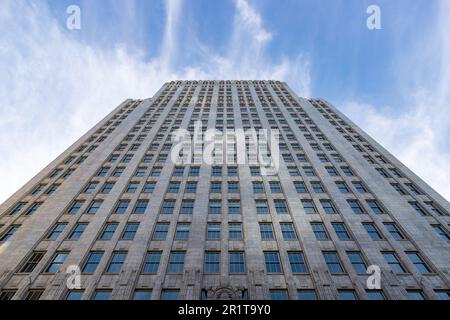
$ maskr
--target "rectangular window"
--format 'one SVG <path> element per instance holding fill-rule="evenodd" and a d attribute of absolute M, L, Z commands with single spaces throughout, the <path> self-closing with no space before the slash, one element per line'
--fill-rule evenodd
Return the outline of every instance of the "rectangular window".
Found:
<path fill-rule="evenodd" d="M 360 204 L 358 200 L 354 200 L 352 199 L 347 201 L 352 210 L 355 214 L 363 214 L 365 213 Z"/>
<path fill-rule="evenodd" d="M 33 215 L 35 211 L 37 211 L 42 204 L 41 202 L 36 202 L 34 203 L 33 203 L 31 207 L 25 212 L 25 216 L 29 216 Z"/>
<path fill-rule="evenodd" d="M 275 238 L 272 224 L 270 223 L 260 223 L 259 225 L 260 229 L 261 239 L 264 240 L 274 240 Z"/>
<path fill-rule="evenodd" d="M 348 252 L 347 253 L 348 257 L 356 273 L 361 274 L 365 274 L 367 270 L 367 267 L 365 262 L 361 253 L 356 251 L 350 251 Z"/>
<path fill-rule="evenodd" d="M 352 183 L 356 190 L 360 193 L 367 193 L 367 189 L 364 187 L 363 183 L 358 181 L 359 182 L 352 182 Z"/>
<path fill-rule="evenodd" d="M 130 202 L 130 200 L 119 200 L 116 205 L 114 212 L 116 214 L 124 214 L 127 209 Z"/>
<path fill-rule="evenodd" d="M 266 271 L 268 273 L 282 273 L 282 269 L 280 261 L 279 253 L 277 252 L 264 252 Z"/>
<path fill-rule="evenodd" d="M 139 223 L 127 223 L 121 237 L 122 240 L 133 240 L 139 227 Z"/>
<path fill-rule="evenodd" d="M 260 214 L 265 214 L 269 213 L 269 210 L 267 200 L 255 200 L 256 210 L 257 213 Z"/>
<path fill-rule="evenodd" d="M 239 240 L 243 238 L 242 233 L 242 224 L 240 223 L 229 223 L 228 228 L 228 235 L 229 239 L 234 240 Z"/>
<path fill-rule="evenodd" d="M 64 300 L 72 300 L 74 301 L 81 300 L 84 293 L 84 290 L 68 290 L 66 294 Z"/>
<path fill-rule="evenodd" d="M 98 239 L 101 240 L 110 240 L 113 236 L 116 229 L 117 229 L 118 223 L 107 223 L 104 227 Z"/>
<path fill-rule="evenodd" d="M 221 224 L 219 223 L 208 223 L 207 226 L 207 239 L 210 240 L 219 240 L 221 237 Z"/>
<path fill-rule="evenodd" d="M 222 202 L 221 200 L 209 200 L 209 208 L 208 210 L 209 214 L 221 214 L 221 210 Z"/>
<path fill-rule="evenodd" d="M 440 237 L 445 241 L 450 241 L 450 237 L 449 235 L 444 228 L 440 225 L 432 225 L 433 228 Z"/>
<path fill-rule="evenodd" d="M 143 191 L 141 192 L 146 193 L 153 193 L 154 189 L 155 189 L 156 183 L 152 182 L 148 182 L 144 184 Z"/>
<path fill-rule="evenodd" d="M 151 274 L 156 274 L 158 271 L 162 254 L 162 251 L 150 251 L 148 252 L 147 252 L 143 268 L 142 273 Z"/>
<path fill-rule="evenodd" d="M 41 251 L 34 251 L 29 257 L 22 267 L 21 267 L 19 272 L 22 273 L 31 273 L 36 267 L 40 261 L 41 261 L 45 254 L 45 252 Z"/>
<path fill-rule="evenodd" d="M 149 201 L 150 200 L 142 199 L 138 199 L 134 208 L 133 213 L 134 214 L 144 214 L 147 208 Z"/>
<path fill-rule="evenodd" d="M 270 189 L 272 193 L 282 193 L 282 189 L 281 185 L 279 181 L 270 181 L 269 183 Z"/>
<path fill-rule="evenodd" d="M 213 167 L 212 170 L 212 176 L 222 176 L 222 168 L 220 167 Z"/>
<path fill-rule="evenodd" d="M 127 253 L 128 252 L 122 251 L 115 251 L 117 252 L 113 252 L 112 256 L 106 271 L 108 273 L 120 273 L 122 269 L 122 267 L 126 259 Z"/>
<path fill-rule="evenodd" d="M 286 201 L 287 200 L 277 199 L 275 200 L 274 201 L 275 209 L 278 214 L 284 214 L 289 212 L 288 207 Z"/>
<path fill-rule="evenodd" d="M 394 273 L 405 273 L 406 271 L 404 267 L 402 266 L 395 253 L 393 252 L 382 252 L 382 254 L 384 257 L 386 261 L 391 268 Z"/>
<path fill-rule="evenodd" d="M 307 193 L 308 191 L 306 186 L 304 182 L 300 181 L 295 181 L 294 184 L 295 188 L 298 193 Z"/>
<path fill-rule="evenodd" d="M 179 289 L 163 289 L 161 292 L 160 300 L 178 300 L 179 298 Z"/>
<path fill-rule="evenodd" d="M 264 191 L 264 184 L 261 182 L 257 181 L 253 181 L 252 183 L 253 187 L 253 192 L 256 193 L 264 193 L 265 189 Z"/>
<path fill-rule="evenodd" d="M 349 233 L 345 224 L 344 223 L 334 222 L 333 221 L 332 225 L 338 238 L 341 240 L 350 240 L 352 239 Z"/>
<path fill-rule="evenodd" d="M 315 181 L 311 182 L 311 184 L 312 188 L 315 193 L 323 193 L 325 192 L 323 187 L 321 183 L 322 182 L 316 181 Z"/>
<path fill-rule="evenodd" d="M 284 241 L 285 240 L 296 240 L 297 238 L 293 223 L 280 223 L 280 225 Z"/>
<path fill-rule="evenodd" d="M 24 300 L 33 301 L 39 300 L 42 295 L 44 292 L 44 290 L 42 289 L 33 289 L 29 290 L 24 298 Z"/>
<path fill-rule="evenodd" d="M 106 182 L 103 186 L 101 190 L 101 193 L 105 193 L 106 194 L 110 193 L 112 189 L 114 186 L 114 182 Z"/>
<path fill-rule="evenodd" d="M 210 192 L 213 193 L 221 193 L 222 191 L 222 182 L 212 182 L 210 188 Z"/>
<path fill-rule="evenodd" d="M 189 176 L 199 176 L 199 174 L 200 168 L 198 167 L 191 167 L 189 171 Z"/>
<path fill-rule="evenodd" d="M 423 274 L 427 274 L 432 272 L 430 268 L 427 265 L 419 254 L 418 252 L 406 252 L 406 254 L 418 270 L 419 272 Z"/>
<path fill-rule="evenodd" d="M 345 182 L 341 181 L 339 181 L 335 182 L 335 183 L 337 187 L 341 193 L 349 193 L 350 191 L 347 186 Z"/>
<path fill-rule="evenodd" d="M 237 182 L 228 182 L 228 192 L 231 193 L 238 193 L 239 191 L 239 183 Z"/>
<path fill-rule="evenodd" d="M 88 224 L 89 223 L 77 223 L 71 232 L 68 238 L 70 240 L 78 240 L 81 236 L 86 228 Z"/>
<path fill-rule="evenodd" d="M 111 300 L 112 292 L 112 290 L 95 290 L 95 291 L 93 295 L 92 300 Z"/>
<path fill-rule="evenodd" d="M 152 295 L 152 290 L 150 289 L 136 289 L 133 294 L 133 300 L 139 300 L 141 301 L 150 300 Z"/>
<path fill-rule="evenodd" d="M 426 211 L 416 202 L 409 202 L 409 203 L 414 210 L 422 216 L 426 216 L 428 215 Z"/>
<path fill-rule="evenodd" d="M 244 252 L 238 251 L 230 251 L 229 254 L 229 272 L 232 273 L 245 273 L 245 265 Z"/>
<path fill-rule="evenodd" d="M 0 301 L 7 301 L 12 300 L 12 299 L 16 293 L 16 290 L 1 290 L 0 293 Z"/>
<path fill-rule="evenodd" d="M 161 214 L 173 214 L 175 206 L 175 200 L 164 200 L 162 206 L 161 210 Z"/>
<path fill-rule="evenodd" d="M 180 182 L 170 182 L 167 190 L 168 193 L 178 193 L 180 188 Z"/>
<path fill-rule="evenodd" d="M 228 200 L 228 213 L 231 214 L 240 214 L 241 212 L 240 204 L 240 200 Z"/>
<path fill-rule="evenodd" d="M 4 242 L 9 240 L 15 233 L 18 229 L 19 229 L 20 225 L 11 225 L 0 237 L 0 242 Z"/>
<path fill-rule="evenodd" d="M 386 300 L 385 296 L 382 290 L 366 290 L 366 292 L 368 300 Z"/>
<path fill-rule="evenodd" d="M 358 300 L 358 298 L 355 291 L 353 290 L 338 290 L 339 298 L 341 300 Z"/>
<path fill-rule="evenodd" d="M 94 252 L 90 252 L 88 257 L 82 270 L 83 273 L 94 273 L 96 270 L 102 258 L 104 253 L 99 251 L 92 251 Z"/>
<path fill-rule="evenodd" d="M 383 214 L 385 213 L 382 208 L 378 202 L 379 201 L 373 200 L 366 200 L 367 203 L 372 210 L 375 214 Z"/>
<path fill-rule="evenodd" d="M 158 241 L 162 241 L 166 240 L 166 239 L 170 224 L 168 223 L 156 223 L 153 234 L 152 239 L 153 240 Z"/>
<path fill-rule="evenodd" d="M 48 273 L 55 273 L 59 272 L 62 265 L 69 254 L 68 252 L 57 252 L 48 266 L 45 272 Z"/>
<path fill-rule="evenodd" d="M 305 289 L 301 290 L 298 290 L 297 293 L 297 299 L 300 300 L 317 300 L 317 295 L 315 291 L 316 290 L 310 289 L 303 290 Z"/>
<path fill-rule="evenodd" d="M 385 226 L 388 231 L 394 239 L 399 240 L 404 240 L 405 238 L 405 237 L 399 229 L 395 224 L 396 223 L 384 223 Z"/>
<path fill-rule="evenodd" d="M 205 252 L 204 263 L 204 272 L 207 273 L 219 273 L 220 271 L 220 252 L 207 252 L 209 251 Z"/>
<path fill-rule="evenodd" d="M 271 300 L 289 300 L 288 292 L 287 290 L 277 289 L 271 289 L 270 292 Z"/>
<path fill-rule="evenodd" d="M 170 253 L 168 265 L 167 269 L 167 273 L 182 273 L 184 268 L 184 264 L 185 252 L 175 251 L 174 251 Z"/>
<path fill-rule="evenodd" d="M 130 182 L 127 187 L 126 192 L 129 193 L 134 193 L 136 192 L 139 185 L 139 182 Z"/>
<path fill-rule="evenodd" d="M 178 240 L 185 240 L 189 238 L 190 224 L 188 223 L 178 223 L 176 227 L 175 239 Z"/>
<path fill-rule="evenodd" d="M 54 225 L 47 235 L 46 239 L 49 240 L 54 240 L 58 238 L 59 236 L 63 231 L 67 225 L 67 223 L 56 223 L 58 224 Z"/>
<path fill-rule="evenodd" d="M 426 299 L 422 291 L 423 290 L 407 290 L 408 301 L 409 300 L 426 300 Z"/>
<path fill-rule="evenodd" d="M 309 199 L 303 199 L 301 200 L 303 208 L 306 214 L 313 214 L 317 213 L 316 207 L 315 206 L 313 200 Z"/>
<path fill-rule="evenodd" d="M 334 273 L 345 273 L 344 269 L 342 265 L 338 255 L 337 252 L 333 251 L 325 251 L 323 253 L 329 272 L 333 274 Z"/>
<path fill-rule="evenodd" d="M 329 240 L 329 237 L 324 225 L 322 222 L 312 222 L 311 225 L 313 231 L 316 237 L 316 239 L 320 241 Z"/>
<path fill-rule="evenodd" d="M 295 273 L 308 273 L 308 270 L 305 261 L 303 253 L 299 251 L 290 251 L 289 253 L 288 251 L 288 256 L 292 272 Z"/>
<path fill-rule="evenodd" d="M 320 202 L 325 212 L 325 213 L 330 214 L 336 214 L 337 212 L 331 200 L 320 200 Z"/>
<path fill-rule="evenodd" d="M 363 223 L 364 228 L 365 228 L 372 240 L 381 240 L 385 239 L 383 237 L 374 223 Z"/>

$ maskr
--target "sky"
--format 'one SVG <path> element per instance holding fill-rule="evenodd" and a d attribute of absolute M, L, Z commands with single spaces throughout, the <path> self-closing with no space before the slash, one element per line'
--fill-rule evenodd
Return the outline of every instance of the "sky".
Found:
<path fill-rule="evenodd" d="M 0 148 L 2 152 L 0 166 L 0 203 L 3 202 L 125 99 L 149 98 L 167 81 L 178 79 L 272 79 L 284 81 L 300 96 L 310 98 L 324 98 L 344 113 L 447 199 L 450 199 L 450 28 L 450 0 L 276 0 L 143 0 L 131 1 L 109 0 L 58 0 L 50 1 L 0 0 Z M 368 30 L 366 22 L 369 16 L 367 8 L 374 4 L 380 7 L 381 30 Z M 71 4 L 80 7 L 80 29 L 69 30 L 66 23 L 70 15 L 66 11 Z"/>

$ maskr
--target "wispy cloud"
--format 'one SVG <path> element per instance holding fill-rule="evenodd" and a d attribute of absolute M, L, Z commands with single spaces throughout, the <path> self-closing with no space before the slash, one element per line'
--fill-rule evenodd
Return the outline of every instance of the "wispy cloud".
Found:
<path fill-rule="evenodd" d="M 180 14 L 183 9 L 181 0 L 167 0 L 165 29 L 160 54 L 146 61 L 142 52 L 130 53 L 125 47 L 118 47 L 113 50 L 101 49 L 75 40 L 50 13 L 45 3 L 40 1 L 24 1 L 4 0 L 0 13 L 0 91 L 0 147 L 3 151 L 0 174 L 4 183 L 0 184 L 0 202 L 2 202 L 116 106 L 127 98 L 145 98 L 150 96 L 166 81 L 177 79 L 263 79 L 274 78 L 287 81 L 305 96 L 310 96 L 309 58 L 301 54 L 294 58 L 282 57 L 275 63 L 268 58 L 265 51 L 272 38 L 271 32 L 265 29 L 262 18 L 251 4 L 244 0 L 235 0 L 235 15 L 232 25 L 233 31 L 225 56 L 197 41 L 189 45 L 204 58 L 197 64 L 186 63 L 180 50 L 180 34 L 185 26 Z"/>
<path fill-rule="evenodd" d="M 450 12 L 450 1 L 441 0 L 439 9 L 440 15 L 435 23 L 434 31 L 426 36 L 414 52 L 401 54 L 403 61 L 398 61 L 398 75 L 401 82 L 415 84 L 406 87 L 404 91 L 397 93 L 409 97 L 408 105 L 376 107 L 359 101 L 350 101 L 343 106 L 342 110 L 378 141 L 445 197 L 450 200 L 450 183 L 447 176 L 450 171 L 450 151 L 448 140 L 450 133 L 450 60 L 450 21 L 446 15 Z M 437 72 L 434 76 L 430 77 L 431 72 Z"/>

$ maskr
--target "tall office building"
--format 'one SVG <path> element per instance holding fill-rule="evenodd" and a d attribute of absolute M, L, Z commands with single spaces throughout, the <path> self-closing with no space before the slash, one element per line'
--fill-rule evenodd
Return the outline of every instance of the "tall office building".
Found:
<path fill-rule="evenodd" d="M 4 203 L 0 207 L 0 299 L 445 299 L 449 300 L 450 280 L 450 204 L 381 146 L 325 100 L 308 100 L 297 97 L 286 84 L 278 81 L 173 81 L 164 85 L 152 99 L 125 101 Z"/>

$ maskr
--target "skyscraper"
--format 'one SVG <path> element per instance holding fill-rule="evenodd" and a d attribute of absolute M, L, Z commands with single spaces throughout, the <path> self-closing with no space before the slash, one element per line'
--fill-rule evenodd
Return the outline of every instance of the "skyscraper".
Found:
<path fill-rule="evenodd" d="M 125 101 L 5 202 L 0 207 L 0 299 L 343 299 L 450 299 L 450 204 L 442 197 L 327 101 L 301 99 L 284 83 L 277 81 L 173 81 L 164 85 L 152 99 Z"/>

